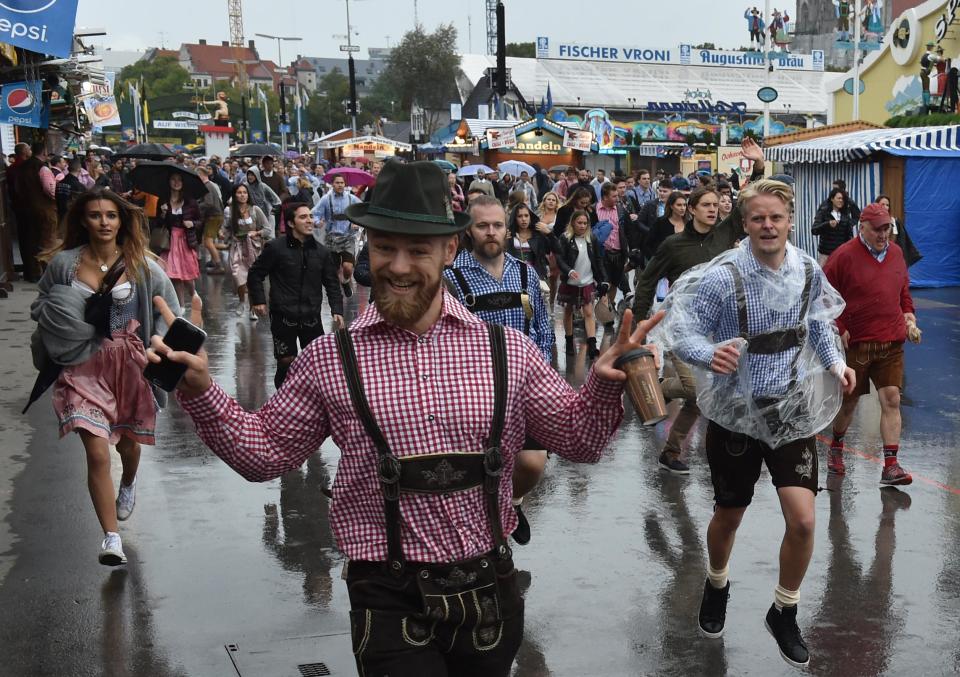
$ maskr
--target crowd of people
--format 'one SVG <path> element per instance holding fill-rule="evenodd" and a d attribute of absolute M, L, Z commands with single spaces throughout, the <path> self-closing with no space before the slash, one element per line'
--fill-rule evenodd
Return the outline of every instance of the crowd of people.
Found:
<path fill-rule="evenodd" d="M 348 566 L 354 646 L 360 673 L 421 674 L 507 674 L 523 634 L 523 609 L 508 539 L 525 545 L 533 535 L 522 501 L 543 476 L 549 452 L 580 462 L 595 462 L 622 420 L 623 380 L 616 359 L 641 347 L 664 313 L 651 312 L 692 269 L 727 255 L 685 341 L 656 347 L 665 398 L 682 402 L 656 463 L 668 473 L 687 475 L 686 439 L 700 415 L 695 368 L 731 376 L 741 364 L 778 355 L 777 389 L 757 377 L 764 402 L 785 398 L 797 383 L 794 356 L 808 336 L 806 314 L 826 288 L 835 288 L 848 304 L 835 323 L 815 327 L 823 368 L 844 393 L 828 453 L 828 472 L 844 475 L 844 433 L 871 380 L 880 393 L 885 485 L 907 485 L 913 480 L 898 462 L 904 341 L 920 341 L 907 267 L 919 257 L 883 195 L 861 210 L 837 181 L 812 224 L 792 224 L 792 177 L 766 174 L 762 150 L 748 138 L 742 148 L 754 171 L 742 186 L 737 174 L 595 173 L 583 168 L 499 174 L 444 172 L 432 162 L 370 164 L 374 183 L 354 188 L 323 164 L 273 158 L 170 160 L 169 180 L 160 195 L 139 191 L 129 173 L 136 161 L 46 157 L 43 147 L 19 145 L 7 175 L 27 280 L 39 281 L 33 358 L 40 372 L 31 402 L 50 386 L 61 436 L 77 431 L 86 450 L 90 496 L 104 534 L 98 559 L 109 566 L 126 562 L 118 525 L 133 512 L 140 444 L 153 444 L 157 406 L 167 398 L 142 377 L 143 366 L 165 358 L 187 367 L 176 396 L 211 449 L 247 479 L 266 480 L 300 466 L 329 435 L 344 453 L 332 489 L 331 523 Z M 723 634 L 730 586 L 728 562 L 736 532 L 765 462 L 777 487 L 785 522 L 780 577 L 765 621 L 785 661 L 806 666 L 810 656 L 796 621 L 800 585 L 813 549 L 813 501 L 817 488 L 817 455 L 812 431 L 778 448 L 710 420 L 705 445 L 718 506 L 708 529 L 709 563 L 698 624 L 705 637 Z M 278 392 L 257 412 L 245 411 L 211 380 L 205 353 L 173 352 L 160 337 L 181 314 L 202 325 L 197 279 L 230 272 L 239 318 L 270 317 Z M 757 272 L 805 277 L 804 292 L 774 313 L 763 307 L 753 282 Z M 582 321 L 589 375 L 576 391 L 557 374 L 556 319 L 563 328 L 565 355 L 576 355 L 575 328 Z M 819 236 L 818 263 L 790 244 L 791 228 L 808 227 Z M 372 299 L 348 325 L 343 305 L 361 284 Z M 116 498 L 109 472 L 109 444 L 115 444 L 124 469 Z M 322 339 L 324 296 L 335 336 Z M 190 194 L 187 183 L 198 176 L 204 191 Z"/>

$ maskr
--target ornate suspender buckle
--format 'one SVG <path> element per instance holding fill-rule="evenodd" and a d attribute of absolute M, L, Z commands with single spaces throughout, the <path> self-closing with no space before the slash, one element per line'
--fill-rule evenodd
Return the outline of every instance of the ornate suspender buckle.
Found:
<path fill-rule="evenodd" d="M 398 458 L 391 453 L 380 456 L 378 462 L 378 473 L 380 481 L 382 485 L 385 497 L 389 500 L 399 500 L 399 484 L 401 476 L 401 466 Z"/>
<path fill-rule="evenodd" d="M 496 493 L 499 489 L 499 482 L 503 469 L 503 461 L 500 447 L 496 446 L 487 448 L 484 453 L 485 490 L 489 493 Z"/>

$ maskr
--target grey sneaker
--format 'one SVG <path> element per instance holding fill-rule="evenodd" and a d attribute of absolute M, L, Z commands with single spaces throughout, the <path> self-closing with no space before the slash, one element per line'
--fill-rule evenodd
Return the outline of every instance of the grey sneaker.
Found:
<path fill-rule="evenodd" d="M 688 465 L 678 459 L 671 456 L 664 451 L 661 454 L 658 460 L 659 466 L 673 474 L 682 475 L 688 475 L 690 472 Z"/>
<path fill-rule="evenodd" d="M 101 564 L 108 566 L 116 566 L 127 563 L 127 559 L 123 551 L 121 538 L 118 533 L 108 532 L 102 542 L 98 559 Z"/>
<path fill-rule="evenodd" d="M 116 503 L 117 520 L 124 521 L 130 517 L 134 508 L 136 499 L 136 478 L 130 486 L 126 486 L 121 482 Z"/>

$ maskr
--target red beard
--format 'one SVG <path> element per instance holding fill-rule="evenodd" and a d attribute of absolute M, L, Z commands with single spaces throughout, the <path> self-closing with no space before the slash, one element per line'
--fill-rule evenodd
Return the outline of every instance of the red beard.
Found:
<path fill-rule="evenodd" d="M 415 293 L 409 297 L 398 297 L 393 293 L 388 279 L 374 274 L 372 282 L 372 293 L 374 302 L 382 317 L 388 322 L 400 327 L 408 327 L 424 316 L 438 293 L 441 281 L 439 276 L 432 284 L 421 277 L 401 281 L 405 283 L 410 282 L 417 286 Z"/>

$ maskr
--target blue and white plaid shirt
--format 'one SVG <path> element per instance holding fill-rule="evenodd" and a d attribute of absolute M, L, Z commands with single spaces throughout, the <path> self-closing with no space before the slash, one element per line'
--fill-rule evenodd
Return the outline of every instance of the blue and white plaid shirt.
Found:
<path fill-rule="evenodd" d="M 477 297 L 492 293 L 521 291 L 521 281 L 520 266 L 527 266 L 527 290 L 533 310 L 533 315 L 531 319 L 529 336 L 537 346 L 547 363 L 551 362 L 555 338 L 553 327 L 548 310 L 543 300 L 537 273 L 532 267 L 508 254 L 504 254 L 504 268 L 501 280 L 496 280 L 475 258 L 470 251 L 461 251 L 456 258 L 453 267 L 461 271 L 472 293 Z M 523 333 L 526 317 L 522 307 L 494 311 L 480 311 L 475 314 L 485 321 L 510 327 Z M 464 303 L 464 296 L 451 270 L 445 270 L 444 274 L 451 283 L 458 301 Z"/>
<path fill-rule="evenodd" d="M 742 276 L 747 306 L 748 331 L 751 336 L 768 332 L 789 329 L 803 323 L 808 329 L 808 338 L 826 369 L 843 362 L 834 337 L 835 330 L 831 323 L 807 318 L 801 322 L 800 314 L 801 302 L 800 297 L 785 311 L 774 310 L 760 300 L 764 285 L 760 278 L 798 274 L 793 267 L 801 266 L 800 275 L 804 275 L 802 258 L 788 255 L 782 267 L 776 272 L 759 263 L 751 252 L 750 242 L 741 243 L 735 263 Z M 720 265 L 705 273 L 699 285 L 694 307 L 696 316 L 691 323 L 689 332 L 673 349 L 684 361 L 709 369 L 716 345 L 730 340 L 740 335 L 736 289 L 732 271 L 725 265 Z M 773 354 L 757 354 L 741 351 L 741 360 L 747 359 L 753 398 L 775 398 L 783 396 L 793 377 L 791 365 L 800 347 Z M 824 277 L 820 268 L 814 264 L 808 307 L 814 308 L 821 293 Z"/>
<path fill-rule="evenodd" d="M 337 235 L 347 235 L 352 234 L 350 221 L 346 219 L 334 219 L 334 216 L 345 213 L 347 207 L 361 201 L 346 188 L 343 193 L 338 195 L 332 190 L 323 196 L 312 211 L 315 224 L 319 224 L 321 220 L 325 222 L 326 233 Z"/>

